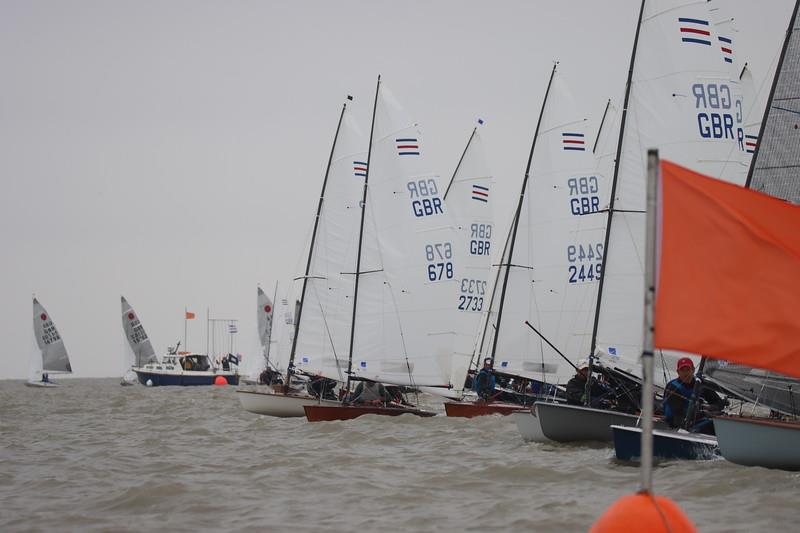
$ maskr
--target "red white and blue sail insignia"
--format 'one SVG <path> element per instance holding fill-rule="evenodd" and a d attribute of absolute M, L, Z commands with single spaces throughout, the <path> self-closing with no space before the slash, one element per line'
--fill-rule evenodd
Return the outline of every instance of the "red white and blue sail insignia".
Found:
<path fill-rule="evenodd" d="M 417 138 L 401 138 L 396 140 L 396 144 L 398 155 L 411 155 L 416 156 L 420 155 L 419 148 L 419 144 Z"/>
<path fill-rule="evenodd" d="M 489 188 L 481 185 L 474 184 L 472 187 L 471 196 L 473 200 L 482 201 L 480 202 L 488 203 L 489 192 Z"/>
<path fill-rule="evenodd" d="M 617 349 L 614 347 L 609 347 L 608 350 L 609 355 L 615 356 L 619 355 L 617 353 Z"/>
<path fill-rule="evenodd" d="M 732 46 L 732 39 L 728 38 L 729 37 L 717 36 L 720 43 L 720 48 L 722 52 L 724 61 L 728 63 L 733 63 Z"/>
<path fill-rule="evenodd" d="M 750 154 L 754 153 L 757 144 L 758 136 L 756 135 L 745 135 L 745 151 Z"/>
<path fill-rule="evenodd" d="M 686 18 L 680 17 L 678 20 L 680 28 L 681 40 L 685 43 L 691 43 L 711 46 L 710 35 L 709 22 L 705 20 L 692 18 Z"/>
<path fill-rule="evenodd" d="M 366 177 L 367 166 L 367 162 L 354 161 L 354 175 L 357 177 Z"/>
<path fill-rule="evenodd" d="M 585 151 L 585 143 L 584 134 L 580 133 L 562 133 L 562 144 L 564 150 L 579 151 Z"/>

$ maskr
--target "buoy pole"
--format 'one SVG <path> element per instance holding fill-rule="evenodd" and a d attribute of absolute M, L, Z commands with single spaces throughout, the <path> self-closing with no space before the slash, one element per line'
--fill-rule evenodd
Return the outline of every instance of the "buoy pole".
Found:
<path fill-rule="evenodd" d="M 657 220 L 657 196 L 659 171 L 659 160 L 658 151 L 651 148 L 648 152 L 647 175 L 647 200 L 646 229 L 647 233 L 645 261 L 645 307 L 642 361 L 643 373 L 642 409 L 641 455 L 640 478 L 640 492 L 652 493 L 653 436 L 654 396 L 653 378 L 654 350 L 654 314 Z"/>

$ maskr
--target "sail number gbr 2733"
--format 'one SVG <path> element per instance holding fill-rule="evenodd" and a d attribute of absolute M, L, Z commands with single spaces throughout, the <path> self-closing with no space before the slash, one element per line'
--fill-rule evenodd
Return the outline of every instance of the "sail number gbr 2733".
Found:
<path fill-rule="evenodd" d="M 567 246 L 567 257 L 569 264 L 568 269 L 569 277 L 568 279 L 569 283 L 580 283 L 600 280 L 602 272 L 603 248 L 603 243 L 589 243 L 585 244 L 571 244 Z"/>

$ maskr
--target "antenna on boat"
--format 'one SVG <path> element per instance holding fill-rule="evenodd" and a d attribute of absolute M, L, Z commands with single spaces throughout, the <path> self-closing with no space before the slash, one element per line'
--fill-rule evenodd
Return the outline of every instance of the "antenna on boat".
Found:
<path fill-rule="evenodd" d="M 349 393 L 352 373 L 352 364 L 354 343 L 355 323 L 357 308 L 359 283 L 365 218 L 369 176 L 375 120 L 375 116 L 381 81 L 381 77 L 379 73 L 377 80 L 370 132 L 369 143 L 367 155 L 367 167 L 365 172 L 362 201 L 361 202 L 361 214 L 354 287 L 353 310 L 351 324 L 351 333 L 348 357 L 348 361 L 346 391 Z"/>
<path fill-rule="evenodd" d="M 347 102 L 345 102 L 342 107 L 328 161 L 316 213 L 303 281 L 301 295 L 296 315 L 294 318 L 294 333 L 289 360 L 287 365 L 286 378 L 284 389 L 284 394 L 288 394 L 293 370 L 293 365 L 295 357 L 303 308 L 314 249 L 320 217 L 326 192 L 326 187 L 333 158 L 336 148 L 343 117 L 347 107 Z M 347 100 L 352 101 L 353 97 L 347 94 Z"/>
<path fill-rule="evenodd" d="M 506 266 L 501 292 L 497 318 L 495 324 L 495 335 L 493 341 L 491 353 L 491 358 L 495 360 L 504 303 L 510 271 L 512 264 L 512 259 L 518 226 L 526 189 L 530 174 L 532 159 L 542 120 L 547 103 L 550 90 L 555 73 L 559 62 L 555 60 L 550 76 L 542 104 L 529 154 L 525 173 L 519 197 L 519 199 L 513 220 L 509 239 L 508 256 L 507 263 L 503 266 L 503 259 L 501 256 L 501 267 Z"/>

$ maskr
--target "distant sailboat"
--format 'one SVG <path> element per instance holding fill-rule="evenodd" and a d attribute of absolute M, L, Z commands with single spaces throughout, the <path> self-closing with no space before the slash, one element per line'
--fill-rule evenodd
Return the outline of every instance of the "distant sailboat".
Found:
<path fill-rule="evenodd" d="M 33 327 L 41 362 L 40 373 L 42 378 L 37 381 L 32 378 L 25 385 L 32 387 L 53 387 L 57 385 L 48 378 L 50 373 L 68 374 L 73 373 L 65 345 L 51 317 L 34 296 L 33 301 Z M 34 362 L 35 366 L 39 367 L 38 357 Z"/>
<path fill-rule="evenodd" d="M 122 385 L 133 385 L 137 380 L 136 374 L 133 370 L 134 367 L 140 367 L 148 363 L 152 363 L 157 362 L 157 357 L 147 334 L 138 316 L 123 295 L 121 297 L 121 315 L 122 325 L 128 345 L 130 349 L 127 354 L 126 361 L 128 368 L 120 383 Z"/>

